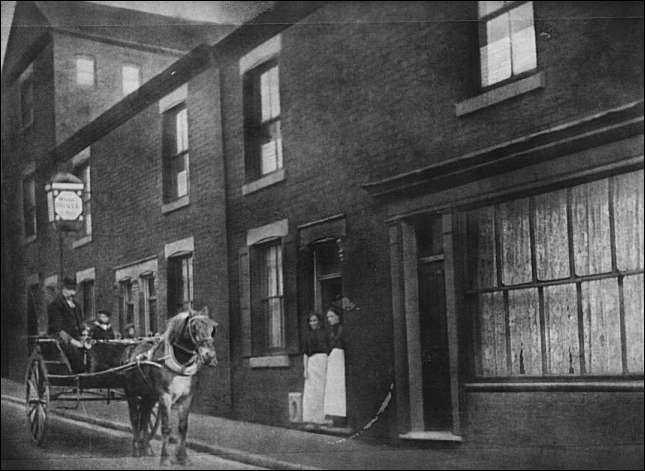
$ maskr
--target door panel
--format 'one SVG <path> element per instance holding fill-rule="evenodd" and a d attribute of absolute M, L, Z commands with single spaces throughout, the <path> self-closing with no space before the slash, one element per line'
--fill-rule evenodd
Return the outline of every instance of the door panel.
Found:
<path fill-rule="evenodd" d="M 420 334 L 424 412 L 425 430 L 447 430 L 451 428 L 452 420 L 448 342 L 446 324 L 446 312 L 444 266 L 443 260 L 419 264 L 419 298 Z"/>

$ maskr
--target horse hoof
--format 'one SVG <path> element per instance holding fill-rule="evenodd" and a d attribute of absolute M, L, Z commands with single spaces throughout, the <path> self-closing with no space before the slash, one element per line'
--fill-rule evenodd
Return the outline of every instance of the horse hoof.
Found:
<path fill-rule="evenodd" d="M 168 457 L 162 457 L 160 461 L 160 465 L 163 466 L 168 466 L 170 463 Z"/>
<path fill-rule="evenodd" d="M 172 444 L 177 444 L 178 442 L 177 438 L 173 435 L 170 435 L 169 438 L 169 443 Z"/>
<path fill-rule="evenodd" d="M 176 456 L 176 461 L 175 459 L 176 464 L 184 466 L 192 464 L 191 463 L 187 456 L 179 457 L 181 456 Z"/>
<path fill-rule="evenodd" d="M 149 445 L 145 447 L 144 452 L 143 454 L 146 456 L 155 456 L 155 454 L 151 446 Z"/>
<path fill-rule="evenodd" d="M 134 449 L 133 452 L 133 457 L 137 458 L 141 457 L 141 453 L 139 449 Z"/>

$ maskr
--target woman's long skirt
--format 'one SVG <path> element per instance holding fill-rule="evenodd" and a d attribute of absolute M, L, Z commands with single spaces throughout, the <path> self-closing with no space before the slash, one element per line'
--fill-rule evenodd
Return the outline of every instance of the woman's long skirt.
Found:
<path fill-rule="evenodd" d="M 343 349 L 334 348 L 329 355 L 327 366 L 327 370 L 325 386 L 324 405 L 324 414 L 333 416 L 346 417 L 346 394 L 345 371 L 345 358 Z"/>
<path fill-rule="evenodd" d="M 308 357 L 308 378 L 305 379 L 303 397 L 303 422 L 320 424 L 324 423 L 324 413 L 323 406 L 328 357 L 326 353 L 318 353 Z"/>

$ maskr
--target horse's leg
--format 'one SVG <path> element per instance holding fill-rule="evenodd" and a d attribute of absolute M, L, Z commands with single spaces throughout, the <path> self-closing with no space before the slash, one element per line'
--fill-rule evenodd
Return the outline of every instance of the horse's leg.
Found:
<path fill-rule="evenodd" d="M 172 403 L 172 397 L 170 393 L 165 392 L 159 396 L 159 413 L 161 417 L 162 441 L 162 446 L 160 460 L 160 465 L 169 465 L 168 451 L 167 451 L 171 429 L 170 424 L 170 415 Z"/>
<path fill-rule="evenodd" d="M 150 415 L 156 401 L 155 401 L 154 397 L 146 396 L 141 403 L 140 418 L 139 426 L 142 439 L 142 453 L 146 456 L 153 456 L 154 453 L 150 445 L 150 441 L 152 437 L 149 433 L 149 427 Z"/>
<path fill-rule="evenodd" d="M 188 460 L 185 445 L 187 433 L 189 413 L 192 400 L 192 394 L 193 393 L 180 397 L 176 404 L 178 416 L 178 422 L 179 442 L 176 453 L 177 464 L 184 465 L 188 464 Z"/>
<path fill-rule="evenodd" d="M 132 447 L 133 445 L 133 457 L 140 457 L 139 438 L 139 401 L 137 395 L 129 391 L 126 391 L 127 403 L 128 401 L 129 414 L 132 428 L 133 438 Z"/>

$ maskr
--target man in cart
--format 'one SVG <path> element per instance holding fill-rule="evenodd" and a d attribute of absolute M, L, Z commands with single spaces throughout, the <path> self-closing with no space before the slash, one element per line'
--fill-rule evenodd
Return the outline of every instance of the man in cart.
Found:
<path fill-rule="evenodd" d="M 83 344 L 81 341 L 83 325 L 83 316 L 81 308 L 75 301 L 76 289 L 76 283 L 74 279 L 69 277 L 64 277 L 61 291 L 48 306 L 48 333 L 58 340 L 68 358 L 72 370 L 76 373 L 84 371 L 83 350 Z"/>

